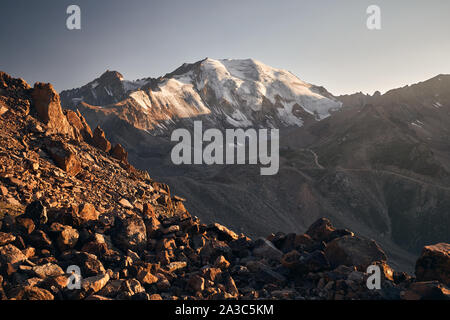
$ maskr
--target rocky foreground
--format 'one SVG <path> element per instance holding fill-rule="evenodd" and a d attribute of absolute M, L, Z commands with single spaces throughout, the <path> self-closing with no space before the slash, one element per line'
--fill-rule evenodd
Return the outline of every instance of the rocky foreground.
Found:
<path fill-rule="evenodd" d="M 112 146 L 99 126 L 93 132 L 80 113 L 61 109 L 59 97 L 51 85 L 38 83 L 32 89 L 25 81 L 0 73 L 0 299 L 35 299 L 39 300 L 68 299 L 102 300 L 117 299 L 148 300 L 173 299 L 450 299 L 450 245 L 443 243 L 425 247 L 417 263 L 415 277 L 392 270 L 383 251 L 374 241 L 358 237 L 348 230 L 334 228 L 328 219 L 319 219 L 303 234 L 273 234 L 265 239 L 252 240 L 243 234 L 239 235 L 219 224 L 205 225 L 187 212 L 183 205 L 184 199 L 171 195 L 168 185 L 153 181 L 146 172 L 139 171 L 128 163 L 126 151 L 119 145 Z M 382 271 L 381 290 L 368 290 L 366 267 L 376 263 Z M 80 289 L 69 289 L 71 274 L 66 272 L 71 265 L 79 267 L 82 279 Z"/>

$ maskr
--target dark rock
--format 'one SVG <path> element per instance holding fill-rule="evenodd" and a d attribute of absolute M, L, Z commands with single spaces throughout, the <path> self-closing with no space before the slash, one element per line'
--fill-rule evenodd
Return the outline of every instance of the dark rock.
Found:
<path fill-rule="evenodd" d="M 320 218 L 312 224 L 306 232 L 306 234 L 310 236 L 313 239 L 319 241 L 324 241 L 326 242 L 329 238 L 331 234 L 335 229 L 332 225 L 329 219 L 325 218 Z"/>
<path fill-rule="evenodd" d="M 27 259 L 26 257 L 18 248 L 11 244 L 9 244 L 4 246 L 0 247 L 0 263 L 6 265 L 6 264 L 10 264 L 13 266 L 17 266 L 23 262 Z"/>
<path fill-rule="evenodd" d="M 261 238 L 256 242 L 255 243 L 255 247 L 253 250 L 253 255 L 254 255 L 261 258 L 265 258 L 278 261 L 280 260 L 283 254 L 280 250 L 278 250 L 270 241 Z"/>
<path fill-rule="evenodd" d="M 125 251 L 129 249 L 136 252 L 139 252 L 146 248 L 147 241 L 147 236 L 146 227 L 143 219 L 137 216 L 133 216 L 118 221 L 117 230 L 113 236 L 113 240 L 118 247 Z"/>
<path fill-rule="evenodd" d="M 416 282 L 411 284 L 408 289 L 401 294 L 402 299 L 407 300 L 450 300 L 450 289 L 446 287 L 437 281 L 428 281 L 426 282 Z"/>
<path fill-rule="evenodd" d="M 57 234 L 57 244 L 60 250 L 63 251 L 74 248 L 79 238 L 79 234 L 78 231 L 70 226 L 64 225 L 57 223 L 53 223 L 50 228 L 50 230 Z"/>
<path fill-rule="evenodd" d="M 46 224 L 48 220 L 46 207 L 43 205 L 41 201 L 37 200 L 29 204 L 26 208 L 23 217 L 32 219 L 35 225 L 39 225 Z M 34 227 L 31 228 L 32 229 L 34 230 Z M 26 228 L 29 230 L 30 228 Z"/>
<path fill-rule="evenodd" d="M 190 289 L 194 292 L 202 292 L 205 288 L 205 279 L 202 277 L 198 275 L 194 275 L 190 277 L 187 283 L 188 289 Z"/>
<path fill-rule="evenodd" d="M 330 269 L 330 265 L 325 255 L 322 251 L 315 251 L 311 253 L 300 254 L 296 251 L 292 251 L 282 257 L 282 264 L 289 269 L 293 271 L 297 274 L 305 274 L 311 272 L 318 272 Z"/>
<path fill-rule="evenodd" d="M 365 270 L 368 266 L 378 261 L 386 261 L 387 259 L 385 254 L 375 241 L 351 236 L 344 236 L 344 237 L 335 239 L 328 244 L 325 249 L 325 254 L 332 267 L 336 267 L 340 265 L 353 266 L 357 266 L 357 267 Z"/>
<path fill-rule="evenodd" d="M 47 290 L 38 287 L 30 286 L 25 286 L 27 287 L 18 288 L 18 290 L 13 290 L 15 291 L 11 294 L 10 294 L 9 298 L 13 298 L 16 300 L 54 300 L 54 296 Z"/>
<path fill-rule="evenodd" d="M 417 281 L 424 281 L 437 280 L 443 283 L 448 286 L 450 286 L 450 244 L 444 243 L 441 243 L 433 245 L 423 247 L 422 253 L 420 257 L 417 261 L 415 271 Z"/>

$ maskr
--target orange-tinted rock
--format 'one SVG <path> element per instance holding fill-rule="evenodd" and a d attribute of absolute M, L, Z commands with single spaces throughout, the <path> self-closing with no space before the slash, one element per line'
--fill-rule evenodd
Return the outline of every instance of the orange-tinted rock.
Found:
<path fill-rule="evenodd" d="M 116 144 L 111 150 L 110 152 L 112 156 L 122 162 L 128 163 L 127 162 L 128 154 L 122 146 L 121 144 Z"/>
<path fill-rule="evenodd" d="M 73 136 L 73 130 L 63 113 L 60 102 L 60 97 L 51 84 L 41 83 L 36 83 L 33 90 L 32 95 L 35 109 L 39 119 L 46 124 L 51 133 L 56 133 L 67 134 Z"/>
<path fill-rule="evenodd" d="M 81 218 L 83 222 L 85 222 L 93 220 L 97 220 L 99 216 L 99 214 L 98 212 L 92 204 L 88 203 L 84 203 L 78 207 L 78 217 L 80 217 Z"/>
<path fill-rule="evenodd" d="M 54 296 L 47 290 L 37 287 L 27 286 L 22 288 L 18 288 L 17 291 L 12 294 L 12 298 L 16 300 L 54 300 Z"/>
<path fill-rule="evenodd" d="M 450 300 L 450 290 L 443 285 L 437 281 L 426 281 L 424 282 L 418 282 L 412 283 L 408 289 L 401 294 L 402 299 L 407 300 Z"/>
<path fill-rule="evenodd" d="M 50 141 L 46 143 L 46 149 L 53 160 L 57 166 L 68 173 L 69 175 L 74 176 L 81 172 L 82 169 L 81 164 L 74 152 L 70 148 L 70 147 L 62 142 L 58 141 Z"/>
<path fill-rule="evenodd" d="M 102 130 L 98 125 L 94 131 L 92 144 L 97 148 L 105 152 L 109 152 L 111 149 L 111 144 L 106 138 L 106 136 L 103 130 Z"/>
<path fill-rule="evenodd" d="M 80 111 L 75 112 L 71 110 L 67 110 L 65 111 L 67 119 L 70 125 L 74 128 L 75 134 L 75 135 L 83 138 L 83 140 L 89 143 L 92 139 L 93 138 L 93 134 L 91 129 L 84 118 L 79 112 Z"/>

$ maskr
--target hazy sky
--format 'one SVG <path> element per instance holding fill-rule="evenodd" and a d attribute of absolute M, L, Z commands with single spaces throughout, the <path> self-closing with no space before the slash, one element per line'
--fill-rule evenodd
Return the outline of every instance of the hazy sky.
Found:
<path fill-rule="evenodd" d="M 52 82 L 58 90 L 77 87 L 94 79 L 107 69 L 120 71 L 129 80 L 151 76 L 156 77 L 172 71 L 185 62 L 194 62 L 204 58 L 254 58 L 274 67 L 287 69 L 305 81 L 324 86 L 334 94 L 381 91 L 425 80 L 441 73 L 450 73 L 450 0 L 413 1 L 409 0 L 339 0 L 322 1 L 280 0 L 164 0 L 158 1 L 130 0 L 48 1 L 0 0 L 0 70 L 25 79 L 31 84 L 37 81 Z M 69 32 L 66 27 L 66 7 L 74 3 L 81 7 L 82 30 Z M 369 31 L 366 26 L 366 8 L 374 3 L 381 7 L 382 30 Z"/>

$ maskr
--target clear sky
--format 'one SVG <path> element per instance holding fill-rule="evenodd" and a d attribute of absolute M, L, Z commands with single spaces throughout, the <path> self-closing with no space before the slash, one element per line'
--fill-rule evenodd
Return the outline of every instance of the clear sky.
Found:
<path fill-rule="evenodd" d="M 31 84 L 37 81 L 52 82 L 58 90 L 77 87 L 92 80 L 108 69 L 119 71 L 128 79 L 159 76 L 172 71 L 185 62 L 194 62 L 204 58 L 254 58 L 274 67 L 287 69 L 305 81 L 323 86 L 336 95 L 361 91 L 371 93 L 422 81 L 441 73 L 450 73 L 450 1 L 446 0 L 369 0 L 279 0 L 162 0 L 158 1 L 142 0 L 67 0 L 49 1 L 0 0 L 0 69 L 14 76 L 23 78 Z M 66 29 L 66 7 L 74 3 L 81 6 L 82 30 L 70 31 Z M 382 29 L 374 31 L 366 28 L 366 8 L 372 4 L 380 5 Z"/>

